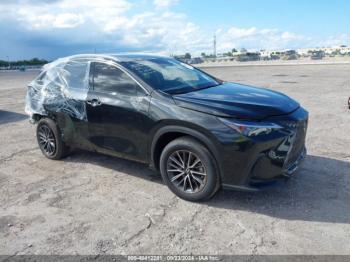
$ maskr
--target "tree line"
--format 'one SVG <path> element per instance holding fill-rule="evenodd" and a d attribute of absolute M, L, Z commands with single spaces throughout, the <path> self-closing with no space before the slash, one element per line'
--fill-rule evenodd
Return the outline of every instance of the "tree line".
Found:
<path fill-rule="evenodd" d="M 0 67 L 7 67 L 12 66 L 10 67 L 26 66 L 30 66 L 43 65 L 47 63 L 48 63 L 48 61 L 44 59 L 32 58 L 34 59 L 26 60 L 10 61 L 0 60 Z"/>

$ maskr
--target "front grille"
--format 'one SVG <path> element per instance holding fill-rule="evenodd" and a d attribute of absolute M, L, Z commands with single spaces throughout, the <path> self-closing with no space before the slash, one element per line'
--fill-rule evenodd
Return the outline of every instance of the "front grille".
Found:
<path fill-rule="evenodd" d="M 285 165 L 287 168 L 295 163 L 299 158 L 303 151 L 305 147 L 305 141 L 307 126 L 307 120 L 304 120 L 296 122 L 295 129 L 293 130 L 294 134 L 294 137 L 291 149 L 287 157 Z"/>

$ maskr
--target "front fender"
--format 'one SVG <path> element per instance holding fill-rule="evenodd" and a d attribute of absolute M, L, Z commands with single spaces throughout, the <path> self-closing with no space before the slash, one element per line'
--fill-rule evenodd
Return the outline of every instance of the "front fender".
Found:
<path fill-rule="evenodd" d="M 196 139 L 204 145 L 212 154 L 214 158 L 215 162 L 215 163 L 221 175 L 220 165 L 218 165 L 219 161 L 218 160 L 220 156 L 219 157 L 219 152 L 217 149 L 217 147 L 213 141 L 213 137 L 211 137 L 211 135 L 203 133 L 197 130 L 187 127 L 175 125 L 168 125 L 166 126 L 160 127 L 155 133 L 152 140 L 150 144 L 150 162 L 151 166 L 155 167 L 156 165 L 155 152 L 158 141 L 165 135 L 171 133 L 179 133 L 190 136 Z"/>

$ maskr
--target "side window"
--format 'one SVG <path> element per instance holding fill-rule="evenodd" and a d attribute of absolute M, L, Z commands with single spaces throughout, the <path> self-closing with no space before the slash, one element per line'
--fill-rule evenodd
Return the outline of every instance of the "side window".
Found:
<path fill-rule="evenodd" d="M 63 81 L 65 82 L 68 88 L 75 89 L 88 89 L 88 62 L 86 61 L 69 61 L 64 67 L 62 74 Z"/>
<path fill-rule="evenodd" d="M 139 85 L 125 73 L 115 66 L 96 62 L 94 65 L 94 74 L 93 83 L 95 91 L 100 92 L 107 93 L 111 95 L 117 95 L 140 96 L 146 94 Z"/>

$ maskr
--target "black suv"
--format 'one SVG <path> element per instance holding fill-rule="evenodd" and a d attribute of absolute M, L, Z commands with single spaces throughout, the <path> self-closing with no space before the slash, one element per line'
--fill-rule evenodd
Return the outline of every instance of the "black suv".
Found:
<path fill-rule="evenodd" d="M 291 176 L 305 155 L 305 139 L 308 117 L 308 113 L 294 100 L 278 92 L 234 83 L 224 82 L 200 70 L 182 62 L 168 57 L 141 55 L 78 55 L 57 60 L 47 65 L 37 78 L 28 87 L 26 103 L 26 111 L 31 117 L 31 121 L 37 124 L 37 138 L 39 146 L 44 155 L 51 159 L 60 159 L 66 155 L 70 149 L 81 148 L 146 163 L 160 172 L 164 181 L 175 194 L 187 200 L 196 201 L 210 198 L 220 188 L 254 191 L 269 183 Z"/>

